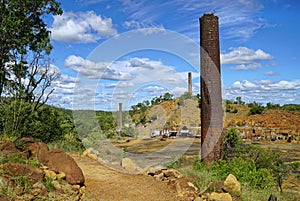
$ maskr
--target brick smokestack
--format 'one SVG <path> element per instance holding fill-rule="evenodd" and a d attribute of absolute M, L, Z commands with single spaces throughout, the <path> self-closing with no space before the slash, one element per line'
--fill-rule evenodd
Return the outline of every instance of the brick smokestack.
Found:
<path fill-rule="evenodd" d="M 122 132 L 123 126 L 122 128 L 123 123 L 122 119 L 123 121 L 122 116 L 122 103 L 119 103 L 119 110 L 118 117 L 119 123 L 118 128 L 119 126 L 119 132 Z"/>
<path fill-rule="evenodd" d="M 223 124 L 222 105 L 221 82 L 220 59 L 219 29 L 218 21 L 218 17 L 213 14 L 204 14 L 200 19 L 200 44 L 201 48 L 200 52 L 201 62 L 201 128 L 201 159 L 203 162 L 210 163 L 219 160 L 221 156 L 220 144 L 221 144 Z"/>
<path fill-rule="evenodd" d="M 188 74 L 188 92 L 192 97 L 192 74 L 190 71 Z"/>

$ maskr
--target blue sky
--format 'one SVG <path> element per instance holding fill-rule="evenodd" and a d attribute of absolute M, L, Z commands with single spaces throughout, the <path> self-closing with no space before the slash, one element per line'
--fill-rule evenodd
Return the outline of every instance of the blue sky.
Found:
<path fill-rule="evenodd" d="M 193 94 L 199 93 L 199 18 L 205 13 L 213 13 L 219 17 L 221 53 L 221 69 L 224 99 L 233 99 L 240 95 L 246 102 L 275 103 L 285 104 L 290 103 L 300 103 L 300 40 L 299 36 L 300 30 L 300 2 L 290 0 L 188 0 L 171 0 L 167 1 L 157 0 L 150 1 L 144 0 L 61 0 L 61 6 L 64 11 L 63 15 L 45 18 L 52 33 L 51 38 L 54 48 L 51 54 L 52 65 L 60 74 L 59 78 L 52 85 L 55 89 L 48 103 L 61 107 L 70 108 L 84 108 L 110 110 L 115 110 L 119 101 L 125 103 L 125 108 L 129 108 L 133 104 L 169 92 L 177 96 L 187 91 L 187 72 L 193 72 Z"/>

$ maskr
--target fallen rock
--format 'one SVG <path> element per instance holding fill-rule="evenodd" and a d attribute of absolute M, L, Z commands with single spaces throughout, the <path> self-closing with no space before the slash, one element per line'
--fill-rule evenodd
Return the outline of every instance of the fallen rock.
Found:
<path fill-rule="evenodd" d="M 0 196 L 0 201 L 9 201 L 9 200 Z"/>
<path fill-rule="evenodd" d="M 23 137 L 25 138 L 20 139 L 20 142 L 24 145 L 32 143 L 36 142 L 35 141 L 33 138 L 27 137 Z"/>
<path fill-rule="evenodd" d="M 183 176 L 178 170 L 172 168 L 168 169 L 160 167 L 151 167 L 153 168 L 148 168 L 147 175 L 151 176 L 157 180 L 164 182 L 166 184 L 176 192 L 179 197 L 184 198 L 185 201 L 190 201 L 194 200 L 199 197 L 198 188 L 196 187 L 190 182 L 185 178 Z"/>
<path fill-rule="evenodd" d="M 170 183 L 174 183 L 175 188 L 179 196 L 184 197 L 186 201 L 187 200 L 194 200 L 197 196 L 198 198 L 198 191 L 197 187 L 196 187 L 190 182 L 188 182 L 188 180 L 184 178 L 180 178 L 176 179 L 172 182 Z"/>
<path fill-rule="evenodd" d="M 240 184 L 234 175 L 231 174 L 230 173 L 224 182 L 224 187 L 223 187 L 225 191 L 233 195 L 240 196 L 241 194 L 241 186 Z"/>
<path fill-rule="evenodd" d="M 174 169 L 166 169 L 168 170 L 163 170 L 164 175 L 167 177 L 170 177 L 173 178 L 171 177 L 176 178 L 183 178 L 183 176 L 178 170 Z"/>
<path fill-rule="evenodd" d="M 210 183 L 208 189 L 207 187 L 206 192 L 211 192 L 224 193 L 224 182 L 220 181 L 215 181 L 217 182 L 212 182 Z"/>
<path fill-rule="evenodd" d="M 7 163 L 3 164 L 3 171 L 11 176 L 25 176 L 27 177 L 34 183 L 41 181 L 45 174 L 41 169 L 30 166 L 23 164 L 10 163 Z"/>
<path fill-rule="evenodd" d="M 7 142 L 0 142 L 0 149 L 1 153 L 3 151 L 5 151 L 13 153 L 18 153 L 19 151 L 14 144 L 15 143 L 13 143 L 9 141 Z"/>
<path fill-rule="evenodd" d="M 228 193 L 219 193 L 213 192 L 209 195 L 209 199 L 207 200 L 212 201 L 232 201 L 232 198 L 230 194 Z"/>
<path fill-rule="evenodd" d="M 45 143 L 41 142 L 32 142 L 34 143 L 29 143 L 25 145 L 24 145 L 27 149 L 29 153 L 29 157 L 38 157 L 36 158 L 40 159 L 41 155 L 46 152 L 50 150 L 49 149 L 47 145 Z"/>
<path fill-rule="evenodd" d="M 126 170 L 130 172 L 135 172 L 140 171 L 140 167 L 139 167 L 129 158 L 123 158 L 121 162 L 121 166 Z"/>
<path fill-rule="evenodd" d="M 57 177 L 57 176 L 56 172 L 55 172 L 51 170 L 44 170 L 45 176 L 49 177 L 53 179 L 56 179 Z"/>
<path fill-rule="evenodd" d="M 57 179 L 65 179 L 66 177 L 65 173 L 63 172 L 61 172 L 56 175 Z"/>
<path fill-rule="evenodd" d="M 157 173 L 160 174 L 161 170 L 165 169 L 167 169 L 161 166 L 152 166 L 150 167 L 146 167 L 144 170 L 144 174 L 152 176 L 156 175 Z"/>
<path fill-rule="evenodd" d="M 61 172 L 65 173 L 66 177 L 66 181 L 70 184 L 74 185 L 76 184 L 83 185 L 85 181 L 82 171 L 77 164 L 74 159 L 62 151 L 58 149 L 54 149 L 41 154 L 41 155 L 40 159 L 43 164 L 56 171 L 57 172 Z"/>
<path fill-rule="evenodd" d="M 98 161 L 98 159 L 99 159 L 97 155 L 97 151 L 96 151 L 92 148 L 91 147 L 83 151 L 82 155 L 93 160 Z"/>

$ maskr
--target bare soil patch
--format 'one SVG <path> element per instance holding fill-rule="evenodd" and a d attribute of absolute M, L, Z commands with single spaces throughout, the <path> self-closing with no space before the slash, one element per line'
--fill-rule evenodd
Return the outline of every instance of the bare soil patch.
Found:
<path fill-rule="evenodd" d="M 113 200 L 128 201 L 138 201 L 142 200 L 153 201 L 157 200 L 164 201 L 175 200 L 173 201 L 180 200 L 176 195 L 176 192 L 172 190 L 165 184 L 152 178 L 152 177 L 144 175 L 128 174 L 123 172 L 119 172 L 111 169 L 103 165 L 98 162 L 85 157 L 73 156 L 79 166 L 82 170 L 85 177 L 86 191 L 86 200 L 91 201 L 109 201 Z"/>

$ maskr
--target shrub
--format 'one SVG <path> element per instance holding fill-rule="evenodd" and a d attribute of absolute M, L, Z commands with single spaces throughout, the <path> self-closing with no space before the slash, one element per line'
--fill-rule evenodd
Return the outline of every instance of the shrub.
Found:
<path fill-rule="evenodd" d="M 228 129 L 224 136 L 223 141 L 223 156 L 224 158 L 228 158 L 230 153 L 231 153 L 235 154 L 233 153 L 237 150 L 235 150 L 238 146 L 240 142 L 239 135 L 238 131 L 234 128 L 229 128 L 231 129 Z"/>
<path fill-rule="evenodd" d="M 248 114 L 249 115 L 262 114 L 263 110 L 264 112 L 264 107 L 260 104 L 255 102 L 253 103 L 248 104 L 248 107 L 250 107 L 250 110 Z"/>
<path fill-rule="evenodd" d="M 62 130 L 60 126 L 58 112 L 54 109 L 48 106 L 41 107 L 36 112 L 34 109 L 34 104 L 25 102 L 21 100 L 7 100 L 6 106 L 1 113 L 3 121 L 2 123 L 3 127 L 3 133 L 9 136 L 13 136 L 18 138 L 27 137 L 32 137 L 38 140 L 42 141 L 46 143 L 61 140 L 63 136 Z"/>
<path fill-rule="evenodd" d="M 234 158 L 233 160 L 227 161 L 222 160 L 217 163 L 213 163 L 211 167 L 212 171 L 216 172 L 218 176 L 221 180 L 225 180 L 228 175 L 230 174 L 234 174 L 240 182 L 245 183 L 247 183 L 252 186 L 264 189 L 269 187 L 274 186 L 274 179 L 272 174 L 272 170 L 264 168 L 257 168 L 257 167 L 254 160 L 245 160 L 242 158 Z"/>
<path fill-rule="evenodd" d="M 48 192 L 53 192 L 55 189 L 56 191 L 56 189 L 53 183 L 52 184 L 53 180 L 51 177 L 46 177 L 48 176 L 44 177 L 42 180 L 42 184 L 43 183 Z"/>
<path fill-rule="evenodd" d="M 235 114 L 238 113 L 238 109 L 236 108 L 231 112 Z"/>

